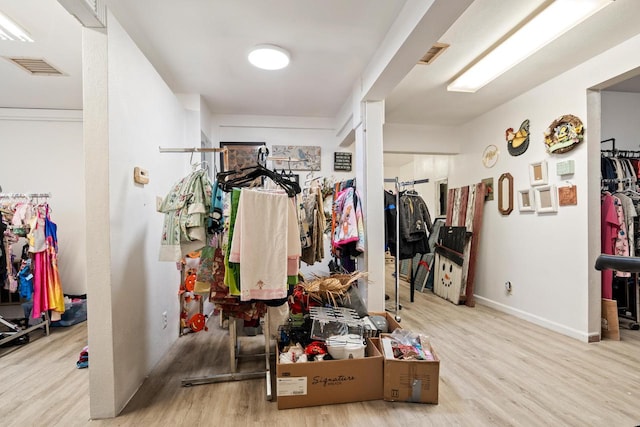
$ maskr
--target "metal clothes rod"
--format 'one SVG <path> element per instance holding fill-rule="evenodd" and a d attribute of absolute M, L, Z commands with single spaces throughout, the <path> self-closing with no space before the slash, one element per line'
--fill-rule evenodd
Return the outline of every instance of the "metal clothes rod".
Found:
<path fill-rule="evenodd" d="M 0 198 L 47 198 L 51 197 L 51 193 L 0 193 Z"/>
<path fill-rule="evenodd" d="M 195 147 L 191 148 L 167 148 L 159 147 L 160 152 L 163 153 L 171 152 L 174 153 L 181 153 L 204 152 L 223 152 L 228 151 L 227 147 L 219 148 L 199 148 Z"/>
<path fill-rule="evenodd" d="M 421 179 L 417 180 L 400 182 L 399 183 L 400 186 L 406 186 L 424 183 L 428 183 L 429 181 L 429 179 Z"/>
<path fill-rule="evenodd" d="M 615 152 L 615 143 L 616 139 L 614 138 L 608 138 L 610 139 L 602 140 L 600 143 L 612 142 L 612 148 Z"/>
<path fill-rule="evenodd" d="M 207 152 L 219 152 L 223 153 L 223 157 L 224 165 L 221 166 L 225 167 L 229 164 L 228 157 L 228 147 L 216 148 L 201 148 L 197 147 L 187 148 L 167 148 L 159 147 L 159 151 L 162 153 L 184 153 Z"/>

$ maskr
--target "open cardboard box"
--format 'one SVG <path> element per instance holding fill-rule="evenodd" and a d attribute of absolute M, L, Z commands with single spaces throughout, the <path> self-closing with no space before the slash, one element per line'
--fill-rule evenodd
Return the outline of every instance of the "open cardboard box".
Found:
<path fill-rule="evenodd" d="M 388 328 L 389 328 L 388 333 L 394 332 L 392 331 L 396 329 L 401 329 L 401 327 L 392 314 L 388 312 L 370 312 L 369 314 L 370 316 L 375 315 L 381 316 L 386 318 L 385 319 L 387 320 Z"/>
<path fill-rule="evenodd" d="M 385 333 L 376 343 L 383 354 L 384 358 L 384 401 L 397 401 L 438 404 L 439 369 L 440 361 L 437 354 L 431 345 L 428 346 L 435 360 L 431 361 L 417 360 L 403 360 L 395 359 L 389 346 L 384 346 Z"/>
<path fill-rule="evenodd" d="M 371 339 L 367 339 L 367 345 L 364 358 L 310 362 L 304 363 L 283 364 L 279 363 L 279 351 L 276 355 L 276 370 L 277 376 L 276 383 L 278 409 L 283 409 L 383 399 L 383 357 L 378 347 Z"/>

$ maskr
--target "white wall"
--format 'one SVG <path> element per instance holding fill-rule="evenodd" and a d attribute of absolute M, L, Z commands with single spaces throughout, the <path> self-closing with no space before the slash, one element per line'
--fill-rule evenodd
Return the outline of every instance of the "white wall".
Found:
<path fill-rule="evenodd" d="M 461 137 L 458 132 L 452 132 L 451 127 L 437 126 L 427 126 L 406 124 L 386 123 L 384 126 L 384 153 L 434 154 L 454 154 L 460 152 L 462 145 L 460 139 Z"/>
<path fill-rule="evenodd" d="M 52 193 L 49 202 L 52 209 L 51 218 L 58 226 L 58 237 L 59 243 L 58 264 L 63 293 L 77 295 L 86 293 L 85 232 L 85 204 L 84 159 L 82 139 L 82 111 L 56 110 L 0 109 L 0 184 L 4 192 L 27 192 Z"/>
<path fill-rule="evenodd" d="M 275 145 L 321 146 L 321 170 L 312 172 L 314 177 L 323 176 L 335 182 L 355 178 L 355 157 L 352 157 L 352 172 L 341 172 L 333 170 L 333 153 L 337 151 L 344 152 L 353 152 L 353 147 L 340 147 L 335 137 L 335 132 L 332 119 L 319 118 L 256 116 L 211 115 L 213 144 L 218 147 L 220 142 L 265 142 L 268 147 Z M 308 266 L 302 262 L 301 272 L 306 276 L 313 274 L 323 275 L 329 273 L 328 263 L 331 259 L 329 255 L 330 241 L 326 237 L 325 242 L 325 257 L 323 262 Z M 292 171 L 300 175 L 301 186 L 310 171 Z"/>
<path fill-rule="evenodd" d="M 617 149 L 640 150 L 640 93 L 630 93 L 602 91 L 602 139 L 616 138 L 615 144 Z M 601 145 L 603 149 L 612 149 L 612 143 L 608 142 Z"/>
<path fill-rule="evenodd" d="M 418 184 L 413 187 L 421 196 L 427 205 L 431 215 L 432 221 L 437 215 L 437 204 L 436 181 L 447 178 L 449 173 L 449 165 L 455 157 L 455 155 L 428 155 L 416 154 L 410 155 L 410 161 L 405 164 L 388 166 L 387 161 L 393 162 L 395 156 L 407 156 L 404 154 L 385 153 L 385 178 L 393 178 L 398 177 L 400 181 L 407 181 L 425 179 L 429 179 L 429 183 Z M 393 183 L 385 183 L 385 189 L 393 191 L 395 186 Z"/>
<path fill-rule="evenodd" d="M 576 173 L 569 181 L 578 187 L 578 206 L 560 207 L 558 213 L 543 215 L 519 213 L 517 208 L 508 216 L 499 215 L 495 204 L 487 204 L 485 208 L 476 282 L 476 300 L 585 341 L 591 336 L 598 336 L 600 328 L 600 279 L 593 266 L 600 249 L 599 176 L 600 125 L 598 111 L 587 112 L 587 89 L 637 67 L 640 60 L 635 54 L 640 48 L 639 35 L 466 124 L 460 133 L 472 129 L 476 143 L 463 146 L 463 153 L 456 157 L 449 174 L 449 188 L 475 183 L 492 174 L 495 181 L 504 171 L 513 174 L 515 191 L 529 187 L 528 169 L 531 162 L 546 160 L 549 166 L 549 182 L 554 185 L 566 185 L 556 174 L 556 162 L 568 159 L 575 159 Z M 543 132 L 552 121 L 563 114 L 575 114 L 585 122 L 587 137 L 583 143 L 571 152 L 561 155 L 546 155 L 543 142 Z M 511 157 L 505 148 L 504 133 L 506 128 L 518 126 L 525 118 L 530 120 L 531 143 L 527 152 L 519 157 Z M 484 168 L 481 162 L 482 150 L 489 144 L 500 144 L 501 154 L 496 166 L 491 169 Z M 505 294 L 504 283 L 511 280 L 514 289 L 511 295 Z"/>
<path fill-rule="evenodd" d="M 86 162 L 104 178 L 96 179 L 88 174 L 87 178 L 94 186 L 86 191 L 106 193 L 107 198 L 101 200 L 90 198 L 88 203 L 105 204 L 108 211 L 107 224 L 101 225 L 109 231 L 106 241 L 94 241 L 93 256 L 107 261 L 88 266 L 90 279 L 94 273 L 97 280 L 89 282 L 89 299 L 93 294 L 102 297 L 101 301 L 89 307 L 89 339 L 92 355 L 91 384 L 91 418 L 111 417 L 120 412 L 154 366 L 167 351 L 178 335 L 179 315 L 178 297 L 179 275 L 174 263 L 160 263 L 158 259 L 163 216 L 155 211 L 156 197 L 165 195 L 173 183 L 187 173 L 188 156 L 181 154 L 160 154 L 158 147 L 185 147 L 186 117 L 185 109 L 111 14 L 106 41 L 100 33 L 85 29 L 84 62 L 95 79 L 85 83 L 85 111 L 93 133 L 84 136 L 88 144 L 101 144 L 103 152 L 92 150 Z M 144 186 L 133 183 L 133 170 L 136 165 L 149 171 L 150 183 Z M 96 98 L 104 98 L 108 103 L 102 112 L 92 106 Z M 167 312 L 168 328 L 162 328 L 162 312 Z M 105 279 L 102 269 L 106 266 L 111 274 Z M 97 218 L 89 216 L 93 227 Z M 104 218 L 104 212 L 98 215 L 98 221 Z M 100 54 L 107 56 L 93 61 Z M 99 81 L 100 72 L 105 80 Z"/>

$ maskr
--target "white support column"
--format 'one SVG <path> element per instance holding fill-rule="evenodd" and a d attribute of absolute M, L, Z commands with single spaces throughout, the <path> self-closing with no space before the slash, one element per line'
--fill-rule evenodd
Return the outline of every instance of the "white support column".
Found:
<path fill-rule="evenodd" d="M 368 285 L 362 292 L 369 311 L 384 312 L 385 275 L 384 250 L 384 208 L 383 143 L 384 101 L 370 101 L 363 103 L 363 120 L 355 130 L 356 142 L 355 151 L 357 188 L 362 198 L 366 240 L 366 250 L 363 260 L 359 260 L 359 269 L 368 272 Z"/>
<path fill-rule="evenodd" d="M 86 203 L 86 235 L 87 248 L 86 259 L 87 272 L 86 276 L 88 303 L 88 341 L 91 353 L 91 368 L 89 372 L 90 417 L 94 419 L 115 417 L 118 413 L 115 396 L 116 392 L 115 378 L 111 270 L 110 229 L 109 150 L 108 99 L 108 55 L 107 34 L 93 29 L 83 28 L 83 102 L 84 118 L 83 135 L 84 143 Z"/>

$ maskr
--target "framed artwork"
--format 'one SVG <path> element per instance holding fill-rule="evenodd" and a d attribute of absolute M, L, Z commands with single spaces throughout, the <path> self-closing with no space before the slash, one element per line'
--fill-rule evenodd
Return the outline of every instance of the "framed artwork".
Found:
<path fill-rule="evenodd" d="M 534 188 L 535 194 L 535 198 L 536 212 L 540 214 L 541 213 L 553 213 L 557 212 L 558 204 L 556 187 L 552 185 L 546 185 Z"/>
<path fill-rule="evenodd" d="M 485 184 L 486 188 L 485 201 L 493 201 L 494 199 L 494 180 L 492 176 L 491 178 L 487 178 L 483 179 L 482 180 L 481 182 Z"/>
<path fill-rule="evenodd" d="M 518 191 L 518 207 L 520 212 L 531 212 L 535 211 L 535 194 L 532 188 L 521 190 Z"/>
<path fill-rule="evenodd" d="M 279 160 L 273 160 L 273 167 L 279 169 L 286 169 L 302 171 L 319 171 L 321 166 L 321 146 L 302 146 L 280 145 L 273 145 L 272 147 L 271 156 L 278 158 L 289 158 L 296 159 L 295 161 Z"/>
<path fill-rule="evenodd" d="M 499 150 L 497 146 L 492 144 L 487 146 L 483 152 L 482 156 L 482 160 L 483 164 L 486 168 L 491 168 L 497 163 L 499 156 Z"/>
<path fill-rule="evenodd" d="M 569 114 L 560 117 L 551 123 L 544 133 L 544 139 L 547 152 L 551 154 L 560 154 L 565 153 L 574 149 L 576 145 L 583 141 L 584 137 L 584 126 L 579 117 Z"/>
<path fill-rule="evenodd" d="M 545 185 L 548 183 L 548 179 L 547 162 L 543 160 L 543 161 L 530 164 L 529 171 L 530 183 L 532 186 Z"/>
<path fill-rule="evenodd" d="M 258 149 L 266 144 L 263 142 L 220 142 L 220 148 L 227 147 L 228 151 L 228 164 L 224 164 L 222 152 L 220 155 L 220 163 L 222 171 L 240 169 L 246 167 L 254 166 L 258 164 Z"/>
<path fill-rule="evenodd" d="M 508 215 L 512 212 L 513 208 L 513 176 L 509 173 L 503 173 L 500 177 L 498 181 L 498 208 L 499 212 L 503 215 Z"/>
<path fill-rule="evenodd" d="M 505 136 L 507 141 L 508 149 L 509 154 L 513 156 L 518 156 L 522 154 L 527 150 L 529 143 L 529 129 L 530 123 L 528 119 L 527 119 L 522 122 L 517 132 L 512 128 L 508 128 L 505 132 Z"/>
<path fill-rule="evenodd" d="M 577 205 L 577 187 L 574 185 L 569 185 L 571 186 L 559 187 L 558 190 L 559 206 Z"/>

